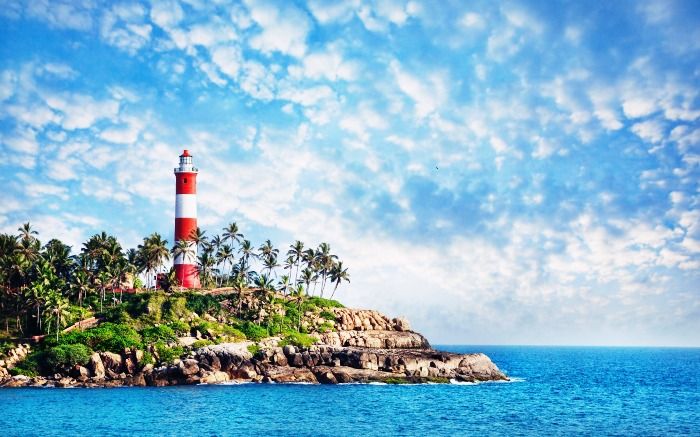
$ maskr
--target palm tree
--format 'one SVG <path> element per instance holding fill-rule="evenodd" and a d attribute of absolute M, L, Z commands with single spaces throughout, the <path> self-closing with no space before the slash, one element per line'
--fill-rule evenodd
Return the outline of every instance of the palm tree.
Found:
<path fill-rule="evenodd" d="M 350 277 L 347 268 L 343 268 L 343 264 L 341 260 L 334 265 L 332 271 L 331 269 L 330 275 L 331 283 L 334 283 L 335 285 L 330 299 L 333 299 L 335 293 L 338 287 L 343 280 L 349 283 L 350 281 Z"/>
<path fill-rule="evenodd" d="M 257 311 L 257 315 L 256 320 L 260 325 L 261 316 L 264 303 L 267 303 L 268 295 L 272 295 L 271 291 L 274 290 L 274 285 L 272 281 L 267 274 L 262 274 L 256 279 L 255 284 L 258 288 Z"/>
<path fill-rule="evenodd" d="M 322 280 L 321 297 L 323 297 L 325 286 L 328 275 L 333 267 L 337 258 L 337 256 L 330 253 L 330 245 L 324 242 L 320 244 L 318 248 L 316 253 L 316 257 L 318 261 L 319 269 L 322 276 Z"/>
<path fill-rule="evenodd" d="M 301 262 L 303 258 L 304 250 L 304 243 L 297 239 L 294 244 L 290 245 L 290 249 L 287 254 L 293 261 L 296 265 L 296 269 L 294 281 L 297 282 L 298 278 L 299 268 Z M 291 268 L 290 271 L 291 274 Z"/>
<path fill-rule="evenodd" d="M 208 237 L 206 237 L 206 231 L 202 231 L 198 226 L 196 229 L 193 229 L 189 236 L 189 240 L 193 241 L 198 248 L 203 248 L 208 241 Z"/>
<path fill-rule="evenodd" d="M 46 306 L 50 317 L 54 319 L 56 323 L 56 340 L 58 341 L 59 336 L 60 332 L 60 328 L 62 324 L 62 320 L 67 313 L 69 305 L 67 300 L 57 293 L 50 293 L 48 297 Z"/>
<path fill-rule="evenodd" d="M 79 269 L 73 274 L 71 286 L 77 292 L 79 305 L 82 309 L 83 305 L 83 299 L 87 294 L 89 290 L 89 278 L 84 269 Z"/>
<path fill-rule="evenodd" d="M 224 241 L 229 241 L 233 242 L 240 243 L 244 237 L 242 233 L 240 233 L 236 222 L 232 222 L 222 229 L 224 230 L 223 237 Z"/>
<path fill-rule="evenodd" d="M 178 240 L 175 244 L 171 250 L 171 254 L 175 260 L 179 257 L 184 261 L 188 260 L 194 252 L 194 249 L 188 240 Z M 181 286 L 184 282 L 184 276 L 181 278 L 177 278 Z M 182 269 L 180 270 L 183 272 L 185 271 Z"/>
<path fill-rule="evenodd" d="M 299 283 L 302 283 L 306 285 L 306 289 L 308 292 L 308 290 L 310 283 L 316 280 L 318 276 L 315 274 L 313 270 L 309 268 L 304 268 L 306 269 L 302 270 L 301 276 L 299 279 Z"/>
<path fill-rule="evenodd" d="M 277 262 L 277 257 L 275 254 L 271 254 L 266 257 L 265 258 L 263 262 L 264 269 L 262 270 L 268 270 L 268 273 L 271 274 L 273 269 L 279 266 Z"/>
<path fill-rule="evenodd" d="M 249 259 L 251 256 L 255 256 L 254 251 L 254 250 L 250 241 L 248 240 L 243 240 L 240 247 L 239 251 L 241 254 L 241 259 L 245 265 L 249 265 Z"/>
<path fill-rule="evenodd" d="M 234 259 L 234 254 L 232 246 L 227 244 L 223 244 L 219 249 L 216 255 L 217 259 L 217 263 L 223 264 L 222 280 L 221 284 L 223 284 L 223 277 L 225 273 L 227 263 L 232 264 Z"/>
<path fill-rule="evenodd" d="M 33 235 L 38 235 L 38 232 L 31 228 L 30 222 L 26 222 L 17 230 L 20 232 L 20 236 L 22 240 L 28 240 L 30 241 L 36 239 Z"/>
<path fill-rule="evenodd" d="M 197 262 L 199 273 L 203 286 L 208 286 L 212 275 L 214 271 L 215 260 L 210 250 L 206 250 L 198 257 Z"/>
<path fill-rule="evenodd" d="M 290 277 L 289 275 L 282 275 L 279 280 L 279 290 L 283 292 L 284 296 L 288 294 L 288 291 L 291 286 Z"/>

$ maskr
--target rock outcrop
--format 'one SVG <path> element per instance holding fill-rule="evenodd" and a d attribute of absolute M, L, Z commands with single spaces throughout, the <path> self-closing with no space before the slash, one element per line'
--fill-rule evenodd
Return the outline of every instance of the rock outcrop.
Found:
<path fill-rule="evenodd" d="M 271 338 L 257 344 L 259 350 L 253 355 L 248 348 L 253 342 L 228 343 L 203 347 L 193 351 L 186 358 L 154 368 L 151 364 L 144 365 L 142 351 L 126 349 L 120 354 L 102 352 L 93 354 L 86 366 L 76 366 L 66 375 L 59 374 L 45 378 L 9 377 L 0 373 L 0 386 L 55 386 L 59 387 L 80 386 L 163 386 L 185 384 L 215 384 L 229 381 L 318 383 L 327 384 L 380 381 L 389 382 L 431 382 L 508 380 L 485 354 L 457 354 L 434 350 L 421 334 L 411 331 L 408 322 L 401 318 L 390 319 L 375 311 L 343 309 L 333 309 L 335 331 L 314 334 L 319 340 L 318 344 L 303 348 L 290 345 L 278 346 L 279 338 Z"/>

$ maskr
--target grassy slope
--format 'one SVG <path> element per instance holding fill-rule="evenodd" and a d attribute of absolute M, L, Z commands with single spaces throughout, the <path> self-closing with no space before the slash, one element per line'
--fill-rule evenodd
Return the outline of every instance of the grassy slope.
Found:
<path fill-rule="evenodd" d="M 316 297 L 305 299 L 303 303 L 279 296 L 263 304 L 249 293 L 240 300 L 237 294 L 211 296 L 192 292 L 167 294 L 160 292 L 124 296 L 124 302 L 108 309 L 97 315 L 104 318 L 104 323 L 96 327 L 84 330 L 77 330 L 61 335 L 58 340 L 51 336 L 47 337 L 27 358 L 12 369 L 11 373 L 31 376 L 64 371 L 76 364 L 85 365 L 94 351 L 119 353 L 131 348 L 144 350 L 143 364 L 167 363 L 185 354 L 188 350 L 211 344 L 249 339 L 255 342 L 270 336 L 283 337 L 282 344 L 309 345 L 315 340 L 308 333 L 332 330 L 334 318 L 330 308 L 343 306 L 336 301 Z M 177 343 L 177 337 L 195 335 L 201 338 L 188 348 L 184 348 Z"/>

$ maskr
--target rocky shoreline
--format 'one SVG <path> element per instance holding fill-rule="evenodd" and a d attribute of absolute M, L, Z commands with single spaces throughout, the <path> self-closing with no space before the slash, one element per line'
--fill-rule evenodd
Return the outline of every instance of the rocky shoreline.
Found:
<path fill-rule="evenodd" d="M 309 347 L 279 346 L 280 339 L 273 337 L 258 343 L 255 354 L 248 349 L 252 342 L 226 343 L 201 347 L 167 365 L 155 366 L 144 363 L 144 352 L 134 349 L 126 349 L 120 354 L 96 351 L 85 366 L 75 366 L 65 372 L 49 376 L 28 377 L 23 375 L 10 376 L 6 369 L 0 366 L 0 387 L 86 387 L 161 386 L 223 383 L 231 381 L 235 382 L 316 383 L 325 384 L 378 382 L 401 383 L 504 381 L 509 380 L 488 357 L 482 353 L 458 354 L 433 350 L 424 336 L 411 330 L 405 319 L 390 319 L 375 311 L 343 309 L 334 310 L 336 316 L 335 331 L 315 334 L 319 342 Z"/>

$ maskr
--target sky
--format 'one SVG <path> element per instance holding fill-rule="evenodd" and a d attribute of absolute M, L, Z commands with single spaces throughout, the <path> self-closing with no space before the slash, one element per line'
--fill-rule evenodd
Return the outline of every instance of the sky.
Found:
<path fill-rule="evenodd" d="M 12 232 L 29 220 L 45 242 L 56 237 L 78 249 L 89 236 L 104 230 L 132 248 L 148 234 L 159 231 L 172 245 L 175 192 L 173 170 L 183 149 L 189 149 L 200 172 L 198 188 L 199 224 L 211 236 L 233 220 L 256 247 L 268 238 L 283 251 L 297 238 L 312 246 L 326 241 L 349 269 L 352 282 L 339 287 L 336 297 L 348 305 L 405 317 L 434 344 L 700 345 L 700 4 L 695 1 L 535 2 L 350 0 L 341 2 L 186 0 L 142 2 L 96 2 L 89 0 L 0 0 L 0 232 Z"/>

